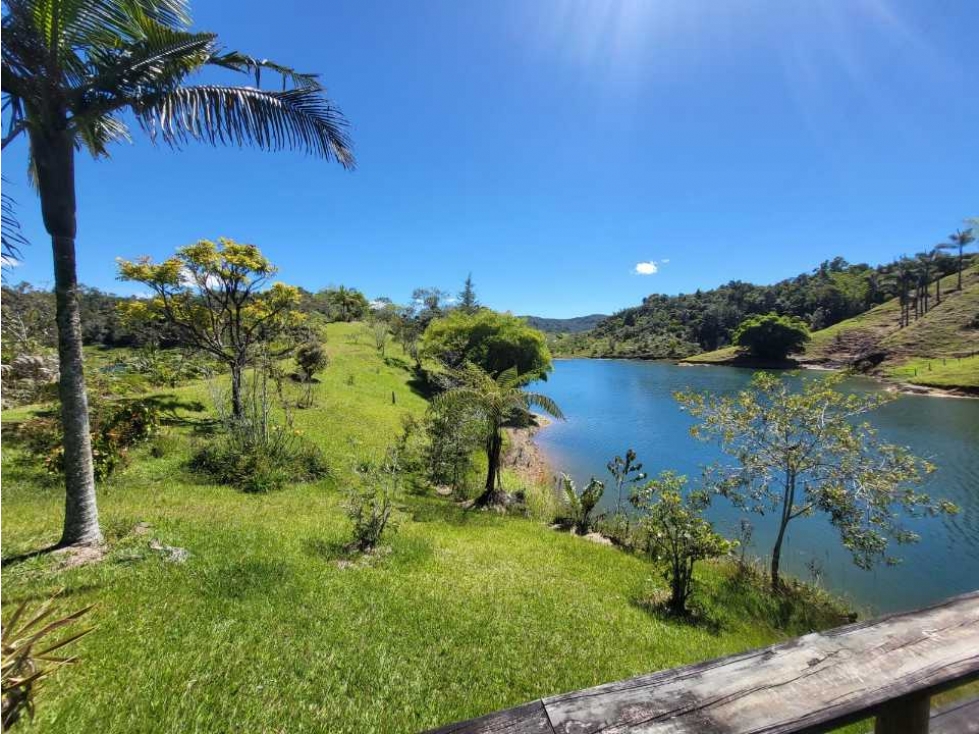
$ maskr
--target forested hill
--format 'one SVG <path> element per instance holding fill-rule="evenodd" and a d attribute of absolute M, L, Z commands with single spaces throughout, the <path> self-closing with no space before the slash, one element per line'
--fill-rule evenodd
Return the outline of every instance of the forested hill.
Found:
<path fill-rule="evenodd" d="M 522 317 L 533 327 L 548 334 L 577 333 L 590 330 L 609 317 L 607 314 L 593 314 L 585 316 L 566 318 L 551 318 L 535 316 L 526 316 Z"/>
<path fill-rule="evenodd" d="M 772 312 L 801 317 L 815 332 L 856 316 L 891 299 L 918 279 L 928 281 L 957 271 L 957 260 L 949 255 L 938 254 L 875 267 L 864 264 L 851 264 L 842 258 L 824 262 L 813 271 L 770 285 L 757 285 L 735 280 L 714 289 L 672 296 L 656 294 L 646 297 L 641 305 L 625 309 L 604 320 L 587 332 L 555 336 L 550 341 L 553 350 L 557 355 L 606 357 L 661 358 L 682 358 L 730 345 L 732 332 L 747 316 Z"/>

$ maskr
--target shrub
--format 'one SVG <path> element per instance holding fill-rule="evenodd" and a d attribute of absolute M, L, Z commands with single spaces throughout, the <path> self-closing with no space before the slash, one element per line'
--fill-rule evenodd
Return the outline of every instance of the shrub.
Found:
<path fill-rule="evenodd" d="M 370 465 L 361 469 L 362 485 L 349 492 L 343 507 L 352 523 L 352 540 L 350 547 L 358 552 L 369 553 L 377 548 L 385 533 L 396 528 L 395 503 L 401 492 L 401 470 L 395 451 L 389 451 L 385 460 L 379 465 Z"/>
<path fill-rule="evenodd" d="M 632 502 L 643 514 L 639 525 L 644 549 L 653 561 L 664 564 L 664 577 L 670 585 L 669 611 L 682 616 L 688 613 L 687 603 L 693 590 L 693 574 L 696 561 L 726 555 L 732 545 L 713 530 L 713 526 L 701 515 L 709 502 L 705 492 L 684 493 L 687 478 L 668 471 L 660 474 L 659 478 L 651 481 L 632 495 Z"/>
<path fill-rule="evenodd" d="M 635 530 L 627 512 L 616 512 L 598 518 L 591 524 L 594 530 L 610 540 L 617 546 L 631 550 L 635 544 Z"/>
<path fill-rule="evenodd" d="M 284 395 L 281 370 L 275 360 L 265 355 L 261 366 L 253 370 L 240 398 L 240 414 L 236 413 L 231 403 L 215 384 L 211 384 L 216 410 L 225 430 L 218 438 L 200 448 L 191 459 L 191 469 L 208 475 L 216 482 L 233 486 L 245 492 L 266 492 L 279 489 L 291 482 L 313 481 L 327 475 L 328 468 L 318 447 L 303 439 L 300 431 L 294 429 L 289 405 Z M 284 413 L 284 426 L 276 422 L 277 408 Z"/>
<path fill-rule="evenodd" d="M 174 387 L 186 381 L 205 377 L 211 370 L 205 360 L 197 356 L 191 356 L 179 350 L 141 349 L 117 365 L 129 373 L 143 376 L 151 386 L 162 387 Z"/>
<path fill-rule="evenodd" d="M 116 469 L 128 462 L 128 450 L 135 445 L 146 441 L 158 432 L 162 419 L 162 410 L 157 400 L 150 398 L 107 402 L 97 398 L 90 400 L 89 412 L 94 472 L 97 481 L 105 481 Z M 63 431 L 60 416 L 53 414 L 36 417 L 24 422 L 17 431 L 30 454 L 40 459 L 49 472 L 59 474 L 64 472 Z"/>
<path fill-rule="evenodd" d="M 444 402 L 435 401 L 431 404 L 427 412 L 424 425 L 428 440 L 424 456 L 428 477 L 433 484 L 451 487 L 457 495 L 465 495 L 471 477 L 475 470 L 474 456 L 485 445 L 486 437 L 479 422 L 471 419 L 476 410 L 460 401 Z"/>
<path fill-rule="evenodd" d="M 49 677 L 63 666 L 75 662 L 77 658 L 60 656 L 57 651 L 89 633 L 91 629 L 73 632 L 59 639 L 53 639 L 59 631 L 70 627 L 82 616 L 90 610 L 91 605 L 64 617 L 52 619 L 54 599 L 50 599 L 34 611 L 28 612 L 27 602 L 21 603 L 5 623 L 0 634 L 0 646 L 3 660 L 0 687 L 2 691 L 2 727 L 5 732 L 21 719 L 26 712 L 33 719 L 35 690 L 44 679 Z"/>
<path fill-rule="evenodd" d="M 603 482 L 593 477 L 579 495 L 576 489 L 575 485 L 571 477 L 565 474 L 561 479 L 562 486 L 567 500 L 567 520 L 576 532 L 583 535 L 590 531 L 592 522 L 590 516 L 603 495 L 605 487 Z"/>
<path fill-rule="evenodd" d="M 808 327 L 804 320 L 791 316 L 780 316 L 774 313 L 755 315 L 743 321 L 734 332 L 732 340 L 735 345 L 746 349 L 754 356 L 765 359 L 776 360 L 785 359 L 789 353 L 801 351 L 810 338 Z"/>
<path fill-rule="evenodd" d="M 300 407 L 311 407 L 314 403 L 312 388 L 315 374 L 324 370 L 329 364 L 329 356 L 320 342 L 311 340 L 304 343 L 297 348 L 295 359 L 300 381 L 304 383 L 306 387 L 303 397 L 300 402 Z"/>
<path fill-rule="evenodd" d="M 223 435 L 199 448 L 191 460 L 191 469 L 207 475 L 218 483 L 233 486 L 248 493 L 263 493 L 278 490 L 290 483 L 313 481 L 328 475 L 329 470 L 321 451 L 315 446 L 302 438 L 299 433 L 276 427 L 266 441 L 244 441 L 241 434 L 233 432 Z"/>

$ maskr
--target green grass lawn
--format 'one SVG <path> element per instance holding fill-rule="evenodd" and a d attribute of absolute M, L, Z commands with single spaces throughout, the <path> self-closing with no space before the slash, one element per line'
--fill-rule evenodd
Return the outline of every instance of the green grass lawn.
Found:
<path fill-rule="evenodd" d="M 42 686 L 36 720 L 23 731 L 124 733 L 151 732 L 405 732 L 470 717 L 539 697 L 750 648 L 839 621 L 817 604 L 783 608 L 758 589 L 735 582 L 729 563 L 702 567 L 702 622 L 679 622 L 650 611 L 644 600 L 665 587 L 657 571 L 641 558 L 553 531 L 537 520 L 468 511 L 427 491 L 405 497 L 405 518 L 388 554 L 368 566 L 339 567 L 336 550 L 350 535 L 339 501 L 356 462 L 379 454 L 396 435 L 404 413 L 422 414 L 426 402 L 409 387 L 410 374 L 399 353 L 383 361 L 353 325 L 330 325 L 328 347 L 333 360 L 317 390 L 318 407 L 297 413 L 297 426 L 323 449 L 334 470 L 330 479 L 265 495 L 248 495 L 204 482 L 185 468 L 195 438 L 192 427 L 177 427 L 163 458 L 138 449 L 128 467 L 99 489 L 100 510 L 110 549 L 102 563 L 64 570 L 50 554 L 7 566 L 2 573 L 4 615 L 24 599 L 41 600 L 60 589 L 65 612 L 95 602 L 90 618 L 97 630 L 73 646 L 81 661 Z M 60 534 L 63 493 L 7 440 L 3 452 L 2 532 L 4 559 L 52 544 Z M 191 552 L 185 564 L 169 563 L 148 548 L 151 538 Z M 207 400 L 205 386 L 193 385 L 172 391 L 181 400 Z M 9 422 L 30 413 L 19 409 L 3 416 Z M 149 523 L 150 533 L 133 532 L 138 523 Z"/>
<path fill-rule="evenodd" d="M 970 357 L 954 358 L 921 358 L 909 361 L 887 370 L 888 376 L 903 381 L 926 386 L 945 388 L 961 387 L 979 389 L 979 355 Z"/>

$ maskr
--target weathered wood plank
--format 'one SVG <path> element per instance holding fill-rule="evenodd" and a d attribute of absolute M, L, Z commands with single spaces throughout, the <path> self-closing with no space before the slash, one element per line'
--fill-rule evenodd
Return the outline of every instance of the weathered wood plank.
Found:
<path fill-rule="evenodd" d="M 979 734 L 979 697 L 954 702 L 934 711 L 931 717 L 930 734 Z"/>
<path fill-rule="evenodd" d="M 643 732 L 649 734 L 724 734 L 736 732 L 775 734 L 824 731 L 873 713 L 880 705 L 913 692 L 930 694 L 951 685 L 979 676 L 979 591 L 922 609 L 802 637 L 769 648 L 544 699 L 545 709 L 555 732 Z"/>
<path fill-rule="evenodd" d="M 490 714 L 479 718 L 447 726 L 428 732 L 428 734 L 554 734 L 550 725 L 542 703 L 538 700 L 524 705 Z"/>
<path fill-rule="evenodd" d="M 640 733 L 651 734 L 783 734 L 824 731 L 876 714 L 885 703 L 915 693 L 927 696 L 979 677 L 979 592 L 973 592 L 912 612 L 893 615 L 795 639 L 771 647 L 561 695 L 437 730 L 441 732 L 479 733 L 610 734 Z"/>

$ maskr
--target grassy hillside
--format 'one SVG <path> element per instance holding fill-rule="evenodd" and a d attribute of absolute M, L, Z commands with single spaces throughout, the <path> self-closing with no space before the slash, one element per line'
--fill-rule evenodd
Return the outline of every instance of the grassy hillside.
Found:
<path fill-rule="evenodd" d="M 705 624 L 685 624 L 649 611 L 646 601 L 664 590 L 660 574 L 642 559 L 551 530 L 539 520 L 468 511 L 424 488 L 404 498 L 404 518 L 389 555 L 366 566 L 341 567 L 337 553 L 350 531 L 340 503 L 356 462 L 377 455 L 396 436 L 403 414 L 421 415 L 426 403 L 410 389 L 406 363 L 398 356 L 382 360 L 360 335 L 358 324 L 329 326 L 331 364 L 317 388 L 317 408 L 298 412 L 298 427 L 324 450 L 333 468 L 332 478 L 266 495 L 248 495 L 203 481 L 186 469 L 199 414 L 183 413 L 189 424 L 171 427 L 162 458 L 140 448 L 130 465 L 99 488 L 100 510 L 109 545 L 106 559 L 96 564 L 67 569 L 51 554 L 9 564 L 9 560 L 57 541 L 64 493 L 8 440 L 3 441 L 3 614 L 23 599 L 39 600 L 61 589 L 65 612 L 93 602 L 96 631 L 74 646 L 81 662 L 46 684 L 39 696 L 37 720 L 23 731 L 109 733 L 264 731 L 410 732 L 554 693 L 748 648 L 840 620 L 828 612 L 801 604 L 793 611 L 735 579 L 728 564 L 704 566 L 700 574 Z M 152 539 L 190 551 L 186 563 L 169 563 L 148 547 Z M 171 392 L 180 401 L 207 401 L 207 389 L 198 383 Z M 6 428 L 32 411 L 22 409 L 4 414 Z"/>
<path fill-rule="evenodd" d="M 846 367 L 867 359 L 877 364 L 866 366 L 874 374 L 919 385 L 949 388 L 979 389 L 979 317 L 979 266 L 973 266 L 964 272 L 962 292 L 956 291 L 957 275 L 942 279 L 942 303 L 904 328 L 899 328 L 900 304 L 896 298 L 858 316 L 814 333 L 804 353 L 797 358 L 803 364 Z M 687 358 L 684 362 L 708 364 L 729 363 L 737 360 L 737 349 L 731 347 Z"/>

